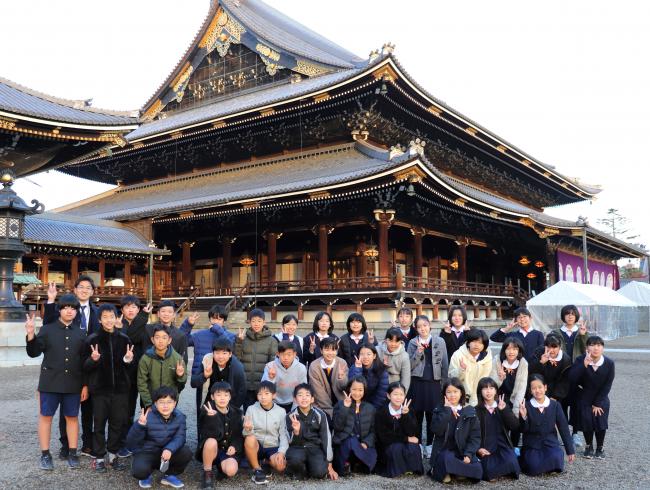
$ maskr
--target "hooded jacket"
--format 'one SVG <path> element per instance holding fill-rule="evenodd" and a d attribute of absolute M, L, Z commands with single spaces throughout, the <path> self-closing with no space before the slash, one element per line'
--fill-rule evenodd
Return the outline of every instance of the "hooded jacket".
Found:
<path fill-rule="evenodd" d="M 240 407 L 244 404 L 246 395 L 246 379 L 243 364 L 233 355 L 228 363 L 228 381 L 232 390 L 232 396 L 230 404 L 235 407 Z M 215 373 L 217 373 L 218 365 L 214 362 L 212 353 L 208 353 L 203 356 L 203 360 L 212 359 L 213 377 L 205 379 L 203 363 L 199 363 L 199 371 L 191 376 L 191 386 L 202 390 L 202 398 L 206 404 L 209 400 L 209 389 L 215 381 Z"/>
<path fill-rule="evenodd" d="M 258 401 L 247 408 L 245 416 L 252 419 L 253 427 L 252 431 L 243 431 L 244 437 L 254 435 L 262 448 L 278 448 L 278 452 L 285 454 L 289 446 L 286 422 L 286 410 L 274 403 L 272 410 L 267 410 L 262 407 Z"/>
<path fill-rule="evenodd" d="M 335 407 L 332 422 L 333 427 L 332 434 L 332 441 L 334 445 L 340 444 L 348 438 L 354 435 L 356 414 L 355 411 L 356 402 L 353 401 L 350 407 L 346 407 L 342 401 L 339 401 Z M 362 401 L 359 408 L 359 426 L 360 430 L 359 441 L 366 444 L 369 447 L 375 447 L 375 407 L 370 403 Z"/>
<path fill-rule="evenodd" d="M 262 378 L 266 364 L 275 358 L 277 351 L 277 341 L 267 326 L 264 326 L 260 332 L 254 332 L 251 327 L 247 329 L 243 340 L 237 337 L 235 347 L 235 354 L 244 366 L 248 391 L 256 391 Z"/>
<path fill-rule="evenodd" d="M 128 393 L 131 383 L 131 371 L 134 367 L 136 357 L 129 363 L 125 363 L 124 358 L 128 348 L 132 345 L 128 337 L 117 329 L 110 333 L 102 329 L 86 338 L 83 367 L 87 377 L 87 384 L 91 394 L 101 394 Z M 97 361 L 92 361 L 92 350 L 95 346 L 101 355 Z"/>
<path fill-rule="evenodd" d="M 449 429 L 452 413 L 451 407 L 438 407 L 434 409 L 432 420 L 433 429 L 435 436 L 431 453 L 430 462 L 431 466 L 434 465 L 439 453 L 444 447 L 447 440 L 454 437 L 456 445 L 463 456 L 468 456 L 471 462 L 477 462 L 476 453 L 480 447 L 481 441 L 481 432 L 480 423 L 474 407 L 465 404 L 458 415 L 460 419 L 453 434 Z"/>
<path fill-rule="evenodd" d="M 385 363 L 389 378 L 389 384 L 398 381 L 404 385 L 406 393 L 408 392 L 411 379 L 411 362 L 409 356 L 404 347 L 404 343 L 401 343 L 395 351 L 389 352 L 385 340 L 377 346 L 378 357 L 383 362 L 387 360 Z"/>
<path fill-rule="evenodd" d="M 294 389 L 298 384 L 307 383 L 307 369 L 296 357 L 289 368 L 285 368 L 278 357 L 265 366 L 262 381 L 269 381 L 275 384 L 277 389 L 275 401 L 279 404 L 286 405 L 293 402 L 293 393 Z M 274 379 L 270 379 L 268 373 L 271 366 L 275 367 L 276 374 Z"/>
<path fill-rule="evenodd" d="M 164 358 L 159 357 L 155 352 L 153 347 L 148 348 L 140 361 L 138 368 L 137 384 L 142 403 L 145 407 L 152 406 L 152 394 L 159 386 L 167 386 L 176 388 L 180 392 L 183 388 L 187 379 L 187 368 L 181 356 L 169 345 Z M 177 376 L 176 371 L 176 366 L 179 361 L 183 362 L 184 371 L 182 376 Z"/>
<path fill-rule="evenodd" d="M 513 390 L 510 397 L 510 401 L 512 404 L 512 410 L 515 416 L 518 416 L 520 403 L 523 401 L 526 393 L 528 380 L 528 363 L 523 356 L 519 361 L 519 365 L 515 377 L 515 382 Z M 499 388 L 504 382 L 499 378 L 498 373 L 502 365 L 499 354 L 494 357 L 492 370 L 490 376 L 496 383 Z"/>
<path fill-rule="evenodd" d="M 158 412 L 155 406 L 153 406 L 147 416 L 147 422 L 145 426 L 136 421 L 131 427 L 128 433 L 126 443 L 127 447 L 134 449 L 136 453 L 141 452 L 159 452 L 168 449 L 173 455 L 184 446 L 186 441 L 186 416 L 176 408 L 168 419 L 164 419 L 162 415 Z"/>
<path fill-rule="evenodd" d="M 201 370 L 201 361 L 206 354 L 212 354 L 212 348 L 214 341 L 222 337 L 227 339 L 233 348 L 235 344 L 235 334 L 227 330 L 224 325 L 223 327 L 217 324 L 211 324 L 209 328 L 197 331 L 192 333 L 193 325 L 190 324 L 187 317 L 180 326 L 180 331 L 185 334 L 188 346 L 194 346 L 194 356 L 191 373 L 193 377 L 197 372 Z"/>
<path fill-rule="evenodd" d="M 479 380 L 484 377 L 489 377 L 492 371 L 492 365 L 493 359 L 489 352 L 478 362 L 470 353 L 466 345 L 462 345 L 452 356 L 448 373 L 450 378 L 455 377 L 459 378 L 465 387 L 466 395 L 469 396 L 469 405 L 477 405 L 477 395 L 476 391 Z M 461 369 L 460 364 L 461 358 L 467 366 L 465 370 Z"/>

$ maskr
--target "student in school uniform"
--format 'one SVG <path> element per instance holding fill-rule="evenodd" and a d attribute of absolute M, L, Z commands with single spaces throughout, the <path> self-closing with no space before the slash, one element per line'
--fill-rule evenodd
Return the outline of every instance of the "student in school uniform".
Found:
<path fill-rule="evenodd" d="M 547 396 L 552 399 L 562 402 L 568 394 L 569 388 L 569 371 L 572 365 L 569 356 L 562 350 L 560 337 L 555 334 L 549 333 L 544 342 L 544 346 L 536 350 L 532 359 L 529 365 L 529 375 L 535 374 L 539 374 L 543 376 L 547 387 Z"/>
<path fill-rule="evenodd" d="M 452 355 L 464 344 L 466 339 L 465 336 L 466 332 L 473 328 L 467 318 L 467 314 L 465 309 L 463 306 L 455 305 L 449 308 L 448 319 L 439 335 L 445 342 L 447 351 L 448 360 L 451 360 Z"/>
<path fill-rule="evenodd" d="M 342 335 L 339 342 L 339 356 L 347 362 L 348 366 L 352 366 L 359 355 L 360 348 L 367 344 L 376 345 L 377 343 L 373 330 L 368 330 L 365 319 L 360 313 L 352 313 L 346 321 L 347 333 Z"/>
<path fill-rule="evenodd" d="M 331 421 L 334 406 L 344 398 L 343 391 L 347 385 L 348 381 L 348 367 L 346 362 L 341 358 L 337 356 L 338 348 L 338 340 L 332 337 L 327 337 L 322 340 L 320 344 L 321 357 L 310 363 L 308 371 L 308 377 L 314 401 L 314 405 L 324 412 Z"/>
<path fill-rule="evenodd" d="M 490 340 L 500 343 L 504 341 L 507 336 L 514 336 L 519 338 L 522 342 L 524 346 L 524 355 L 527 361 L 530 362 L 534 353 L 537 348 L 542 346 L 544 342 L 544 336 L 542 332 L 533 329 L 532 324 L 532 315 L 527 308 L 521 307 L 514 310 L 514 320 L 505 327 L 497 330 L 490 336 Z M 518 327 L 518 330 L 513 330 Z"/>
<path fill-rule="evenodd" d="M 302 362 L 307 365 L 314 361 L 322 356 L 321 347 L 320 343 L 327 338 L 333 338 L 336 342 L 340 338 L 333 333 L 334 325 L 331 315 L 328 313 L 323 311 L 316 314 L 313 323 L 313 331 L 304 337 L 303 342 L 303 355 Z"/>
<path fill-rule="evenodd" d="M 604 347 L 604 340 L 598 336 L 590 336 L 586 343 L 586 354 L 577 358 L 571 369 L 570 376 L 574 384 L 578 386 L 577 402 L 580 424 L 585 440 L 584 457 L 589 459 L 593 457 L 600 459 L 605 459 L 603 446 L 606 432 L 608 428 L 608 421 L 610 406 L 609 395 L 615 375 L 615 365 L 612 359 L 603 355 Z M 594 454 L 593 445 L 594 433 L 596 438 L 596 449 Z"/>
<path fill-rule="evenodd" d="M 292 314 L 287 314 L 282 318 L 281 325 L 281 332 L 273 335 L 279 343 L 283 341 L 288 341 L 294 344 L 297 359 L 301 362 L 303 362 L 303 357 L 304 339 L 296 333 L 298 326 L 298 318 Z"/>
<path fill-rule="evenodd" d="M 385 366 L 388 373 L 389 383 L 400 382 L 405 388 L 407 392 L 410 386 L 411 378 L 411 368 L 409 355 L 406 351 L 406 347 L 401 334 L 399 328 L 393 327 L 387 330 L 384 341 L 377 346 L 377 350 L 378 356 Z"/>
<path fill-rule="evenodd" d="M 406 388 L 398 382 L 392 382 L 387 389 L 387 396 L 389 403 L 376 412 L 375 425 L 375 430 L 382 476 L 390 478 L 412 473 L 420 475 L 424 473 L 419 443 L 419 434 L 417 421 L 410 407 L 412 401 L 406 399 Z"/>
<path fill-rule="evenodd" d="M 469 398 L 469 404 L 475 406 L 478 401 L 476 397 L 476 388 L 480 379 L 489 376 L 492 371 L 493 358 L 489 353 L 489 341 L 486 333 L 480 329 L 475 329 L 467 332 L 466 337 L 465 344 L 458 349 L 451 358 L 449 366 L 449 376 L 458 378 L 464 383 L 465 391 Z"/>
<path fill-rule="evenodd" d="M 334 447 L 334 468 L 340 476 L 347 476 L 357 469 L 367 474 L 373 471 L 377 461 L 377 452 L 375 446 L 375 407 L 366 400 L 366 379 L 362 376 L 350 377 L 343 401 L 338 402 L 334 409 L 332 439 Z"/>
<path fill-rule="evenodd" d="M 476 482 L 482 478 L 483 469 L 476 455 L 481 443 L 481 432 L 480 423 L 477 417 L 475 407 L 465 404 L 466 396 L 464 384 L 457 378 L 450 378 L 443 384 L 443 392 L 445 400 L 444 406 L 434 409 L 433 422 L 435 437 L 430 460 L 432 478 L 438 482 L 449 483 L 454 478 L 462 477 Z"/>
<path fill-rule="evenodd" d="M 350 367 L 349 374 L 349 378 L 360 376 L 364 377 L 367 383 L 365 389 L 365 400 L 373 404 L 376 409 L 383 407 L 386 403 L 386 392 L 389 382 L 386 367 L 378 357 L 376 349 L 373 345 L 367 344 L 360 349 L 359 355 L 356 359 L 354 364 Z"/>
<path fill-rule="evenodd" d="M 414 324 L 414 315 L 412 310 L 407 307 L 403 307 L 398 310 L 396 320 L 391 323 L 391 328 L 399 328 L 405 347 L 406 347 L 411 339 L 417 336 L 417 331 Z"/>
<path fill-rule="evenodd" d="M 497 384 L 494 379 L 487 377 L 480 379 L 477 388 L 477 397 L 480 401 L 476 407 L 477 416 L 480 422 L 481 432 L 481 445 L 477 452 L 483 468 L 483 480 L 492 481 L 501 476 L 511 476 L 517 480 L 521 470 L 509 434 L 513 432 L 519 433 L 519 421 L 518 417 L 507 404 L 505 394 L 498 395 Z"/>
<path fill-rule="evenodd" d="M 569 428 L 560 404 L 547 396 L 547 387 L 543 377 L 537 373 L 530 376 L 529 387 L 532 397 L 527 401 L 521 403 L 519 412 L 521 433 L 523 433 L 523 444 L 521 452 L 520 463 L 523 472 L 530 476 L 534 476 L 554 472 L 562 472 L 564 468 L 564 456 L 563 451 L 558 442 L 557 433 L 559 431 L 569 463 L 575 461 L 575 449 Z"/>

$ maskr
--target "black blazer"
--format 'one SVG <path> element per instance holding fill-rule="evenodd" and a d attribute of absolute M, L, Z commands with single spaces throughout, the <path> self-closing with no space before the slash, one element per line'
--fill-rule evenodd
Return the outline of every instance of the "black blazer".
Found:
<path fill-rule="evenodd" d="M 453 331 L 447 334 L 444 329 L 440 331 L 439 337 L 443 339 L 445 343 L 447 352 L 448 360 L 449 362 L 454 352 L 460 348 L 460 346 L 464 344 L 466 339 L 466 336 L 464 330 L 457 338 Z M 474 330 L 474 327 L 469 328 Z"/>
<path fill-rule="evenodd" d="M 131 373 L 137 365 L 135 358 L 128 364 L 123 361 L 128 346 L 132 345 L 129 338 L 118 330 L 109 333 L 102 329 L 100 331 L 87 337 L 85 342 L 83 367 L 86 374 L 89 391 L 94 394 L 128 393 L 131 383 Z M 97 346 L 101 357 L 96 362 L 91 358 L 92 349 Z"/>
<path fill-rule="evenodd" d="M 338 356 L 342 358 L 347 362 L 348 366 L 350 366 L 355 363 L 355 356 L 353 346 L 352 344 L 353 342 L 349 333 L 346 333 L 341 336 L 339 340 L 339 347 Z M 360 341 L 361 346 L 369 344 L 368 336 L 366 331 Z M 377 341 L 375 337 L 373 345 L 377 346 Z"/>
<path fill-rule="evenodd" d="M 501 423 L 502 432 L 510 446 L 513 447 L 509 434 L 509 431 L 519 431 L 519 419 L 507 405 L 503 410 L 496 409 L 496 414 Z M 480 422 L 481 432 L 481 447 L 485 447 L 486 431 L 486 420 L 489 414 L 487 409 L 484 404 L 479 402 L 479 405 L 476 406 L 476 413 Z"/>
<path fill-rule="evenodd" d="M 127 335 L 134 346 L 134 362 L 137 364 L 144 353 L 143 346 L 143 338 L 146 336 L 146 332 L 145 328 L 148 322 L 149 315 L 145 312 L 141 310 L 132 321 L 129 325 L 128 321 L 124 317 L 122 320 L 122 327 L 121 332 Z"/>
<path fill-rule="evenodd" d="M 89 322 L 87 326 L 87 334 L 90 335 L 100 330 L 101 326 L 99 320 L 98 307 L 89 302 L 90 313 L 89 316 Z M 46 303 L 44 308 L 43 325 L 56 322 L 59 318 L 59 309 L 57 303 Z M 81 327 L 81 310 L 79 310 L 72 323 L 73 326 Z"/>
<path fill-rule="evenodd" d="M 356 402 L 353 401 L 351 407 L 346 407 L 340 400 L 334 408 L 332 423 L 333 427 L 332 444 L 340 444 L 346 439 L 353 435 L 356 417 L 355 410 Z M 375 408 L 371 403 L 362 401 L 359 416 L 360 434 L 359 441 L 366 444 L 369 447 L 374 447 L 375 443 L 375 431 L 374 427 L 375 421 Z"/>
<path fill-rule="evenodd" d="M 375 432 L 377 441 L 377 445 L 384 449 L 388 448 L 392 443 L 408 443 L 408 437 L 414 437 L 421 438 L 421 434 L 418 433 L 417 421 L 413 411 L 409 411 L 406 415 L 402 415 L 398 420 L 390 414 L 388 404 L 376 412 L 375 421 Z"/>
<path fill-rule="evenodd" d="M 557 400 L 563 400 L 569 394 L 570 384 L 570 369 L 572 365 L 571 356 L 563 352 L 562 359 L 554 366 L 549 360 L 543 365 L 540 360 L 545 351 L 545 347 L 543 346 L 536 349 L 529 364 L 529 376 L 533 374 L 540 374 L 543 376 L 548 388 L 546 395 L 550 398 Z M 530 395 L 528 388 L 526 397 Z"/>
<path fill-rule="evenodd" d="M 79 327 L 72 324 L 68 326 L 57 320 L 56 322 L 43 325 L 36 336 L 30 341 L 26 341 L 26 349 L 28 356 L 33 358 L 44 355 L 41 367 L 38 388 L 38 392 L 71 393 L 81 393 L 83 379 L 82 356 L 86 335 Z"/>
<path fill-rule="evenodd" d="M 218 413 L 212 416 L 208 416 L 204 407 L 201 408 L 200 417 L 200 442 L 199 446 L 202 447 L 204 443 L 208 438 L 212 438 L 216 439 L 220 450 L 225 452 L 231 445 L 235 448 L 236 454 L 240 455 L 243 450 L 243 428 L 242 413 L 239 408 L 234 407 L 230 405 L 227 414 Z M 208 402 L 214 410 L 217 410 L 212 399 Z"/>
<path fill-rule="evenodd" d="M 321 357 L 322 355 L 320 348 L 320 343 L 319 338 L 315 335 L 317 334 L 313 332 L 306 335 L 303 339 L 303 357 L 301 362 L 307 365 L 312 362 Z M 310 345 L 312 337 L 316 337 L 314 353 L 310 353 Z M 328 335 L 338 341 L 339 337 L 332 333 Z"/>
<path fill-rule="evenodd" d="M 476 453 L 480 447 L 481 441 L 481 434 L 480 423 L 474 407 L 467 405 L 462 408 L 459 414 L 459 420 L 455 432 L 450 434 L 450 423 L 452 416 L 451 408 L 447 407 L 438 407 L 434 409 L 432 419 L 432 425 L 435 436 L 432 449 L 430 461 L 431 465 L 433 466 L 440 451 L 444 448 L 445 444 L 450 438 L 454 438 L 456 445 L 463 456 L 468 456 L 472 462 L 478 461 Z"/>

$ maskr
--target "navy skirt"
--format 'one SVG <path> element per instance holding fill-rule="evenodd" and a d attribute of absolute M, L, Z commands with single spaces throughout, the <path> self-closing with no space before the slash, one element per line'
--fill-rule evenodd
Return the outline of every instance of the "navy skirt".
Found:
<path fill-rule="evenodd" d="M 496 451 L 493 452 L 488 456 L 481 458 L 481 463 L 483 470 L 483 479 L 490 481 L 502 476 L 511 476 L 518 478 L 521 470 L 516 456 L 511 446 L 499 444 Z"/>
<path fill-rule="evenodd" d="M 608 418 L 610 406 L 609 399 L 606 398 L 602 407 L 604 411 L 603 415 L 597 416 L 593 415 L 591 404 L 583 403 L 582 400 L 578 400 L 579 410 L 580 427 L 582 431 L 600 431 L 608 429 Z"/>
<path fill-rule="evenodd" d="M 410 408 L 415 411 L 427 412 L 431 412 L 437 407 L 442 406 L 442 398 L 440 381 L 430 380 L 423 380 L 419 378 L 412 378 L 407 398 L 412 399 L 412 404 Z"/>
<path fill-rule="evenodd" d="M 542 449 L 522 448 L 520 460 L 521 467 L 524 473 L 530 476 L 535 476 L 556 471 L 561 473 L 564 469 L 564 452 L 560 446 L 546 447 Z"/>
<path fill-rule="evenodd" d="M 381 475 L 390 478 L 398 477 L 407 473 L 412 473 L 420 475 L 424 473 L 421 449 L 418 443 L 393 443 L 384 450 L 385 467 Z"/>
<path fill-rule="evenodd" d="M 369 469 L 369 472 L 372 472 L 377 462 L 377 450 L 373 447 L 363 448 L 359 440 L 355 437 L 349 437 L 335 448 L 335 467 L 337 471 L 342 471 L 346 462 L 350 462 L 350 459 L 354 456 Z"/>
<path fill-rule="evenodd" d="M 435 480 L 442 482 L 446 475 L 464 477 L 477 481 L 481 480 L 483 473 L 483 469 L 480 462 L 476 461 L 468 464 L 464 463 L 463 460 L 458 458 L 453 450 L 449 449 L 443 449 L 437 456 L 435 463 L 432 469 L 432 475 Z"/>

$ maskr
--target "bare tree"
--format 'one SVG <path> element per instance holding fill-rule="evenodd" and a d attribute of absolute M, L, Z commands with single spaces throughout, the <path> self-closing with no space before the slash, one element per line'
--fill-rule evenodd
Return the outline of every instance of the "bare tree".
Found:
<path fill-rule="evenodd" d="M 605 225 L 608 229 L 609 233 L 614 237 L 617 237 L 617 235 L 623 235 L 629 232 L 630 228 L 625 227 L 628 223 L 628 219 L 619 213 L 619 210 L 613 208 L 609 208 L 607 212 L 607 218 L 603 218 L 596 220 L 601 224 Z"/>

